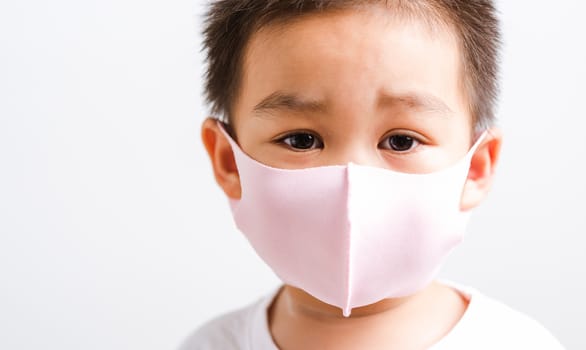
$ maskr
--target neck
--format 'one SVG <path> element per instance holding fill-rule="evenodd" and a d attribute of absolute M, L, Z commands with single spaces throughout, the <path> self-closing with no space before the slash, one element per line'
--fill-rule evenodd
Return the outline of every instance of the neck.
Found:
<path fill-rule="evenodd" d="M 395 311 L 413 299 L 417 294 L 410 296 L 401 298 L 385 299 L 373 304 L 357 308 L 353 308 L 349 317 L 344 317 L 340 308 L 327 304 L 317 299 L 300 289 L 287 285 L 282 288 L 277 298 L 282 306 L 282 311 L 290 317 L 295 317 L 320 321 L 330 322 L 338 320 L 343 322 L 350 320 L 375 316 Z"/>
<path fill-rule="evenodd" d="M 343 317 L 341 309 L 324 303 L 301 290 L 287 285 L 282 288 L 268 311 L 269 327 L 274 340 L 281 349 L 331 348 L 341 349 L 352 348 L 376 348 L 377 344 L 389 344 L 396 348 L 413 348 L 415 340 L 419 346 L 432 344 L 448 332 L 463 314 L 466 306 L 459 295 L 449 288 L 433 283 L 418 293 L 402 298 L 385 299 L 374 304 L 352 309 L 350 317 Z"/>

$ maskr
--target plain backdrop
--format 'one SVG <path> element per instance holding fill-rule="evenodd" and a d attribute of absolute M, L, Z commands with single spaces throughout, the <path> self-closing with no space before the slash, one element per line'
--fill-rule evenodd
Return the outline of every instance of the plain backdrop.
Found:
<path fill-rule="evenodd" d="M 247 304 L 278 287 L 278 281 L 234 228 L 225 197 L 216 186 L 199 138 L 199 127 L 208 110 L 201 97 L 203 67 L 199 32 L 204 2 L 184 0 L 21 0 L 0 2 L 0 349 L 173 349 L 195 328 L 215 315 Z M 569 349 L 586 349 L 586 236 L 586 160 L 585 64 L 586 4 L 581 1 L 500 1 L 504 35 L 502 95 L 498 114 L 506 139 L 496 184 L 490 197 L 474 215 L 464 244 L 452 255 L 441 275 L 445 278 L 471 285 L 540 321 Z"/>

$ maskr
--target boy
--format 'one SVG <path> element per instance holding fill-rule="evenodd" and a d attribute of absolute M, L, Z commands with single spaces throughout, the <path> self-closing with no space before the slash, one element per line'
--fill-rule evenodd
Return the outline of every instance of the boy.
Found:
<path fill-rule="evenodd" d="M 285 284 L 279 291 L 244 309 L 228 314 L 205 325 L 185 342 L 185 349 L 562 349 L 558 342 L 537 323 L 469 288 L 432 282 L 447 254 L 461 240 L 467 213 L 481 202 L 490 188 L 501 144 L 501 133 L 494 127 L 493 106 L 497 90 L 498 23 L 491 0 L 352 1 L 310 0 L 222 0 L 211 3 L 204 37 L 209 61 L 206 90 L 214 112 L 224 116 L 223 124 L 209 117 L 203 124 L 202 135 L 216 179 L 230 201 L 237 226 Z"/>

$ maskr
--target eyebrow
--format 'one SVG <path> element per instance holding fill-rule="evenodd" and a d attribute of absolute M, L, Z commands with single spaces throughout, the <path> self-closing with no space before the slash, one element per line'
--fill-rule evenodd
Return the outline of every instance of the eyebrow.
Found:
<path fill-rule="evenodd" d="M 428 112 L 432 112 L 449 115 L 454 113 L 441 99 L 429 94 L 412 92 L 395 94 L 384 92 L 379 95 L 377 103 L 379 108 L 386 108 L 398 106 L 403 106 L 410 109 Z M 328 109 L 325 101 L 312 100 L 303 98 L 295 94 L 286 93 L 282 91 L 277 91 L 266 97 L 253 108 L 253 112 L 258 113 L 282 110 L 287 110 L 297 112 L 324 112 Z"/>
<path fill-rule="evenodd" d="M 276 91 L 262 100 L 262 101 L 255 106 L 253 110 L 255 112 L 261 112 L 279 110 L 287 110 L 299 112 L 323 112 L 326 110 L 326 106 L 325 102 L 307 99 L 305 99 L 297 95 L 286 93 L 282 91 Z"/>
<path fill-rule="evenodd" d="M 446 115 L 450 115 L 454 113 L 447 105 L 447 104 L 440 99 L 430 94 L 410 92 L 408 93 L 397 94 L 383 93 L 381 94 L 378 102 L 380 107 L 394 106 L 399 105 L 404 106 L 410 109 L 428 112 L 434 112 Z"/>

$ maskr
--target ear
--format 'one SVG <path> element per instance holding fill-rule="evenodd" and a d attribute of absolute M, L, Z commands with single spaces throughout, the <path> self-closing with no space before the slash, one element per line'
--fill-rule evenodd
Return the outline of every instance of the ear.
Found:
<path fill-rule="evenodd" d="M 468 175 L 463 191 L 460 204 L 460 210 L 466 211 L 478 206 L 486 197 L 492 186 L 496 167 L 498 162 L 502 141 L 502 134 L 500 130 L 496 128 L 489 129 L 484 139 L 472 157 Z"/>
<path fill-rule="evenodd" d="M 239 175 L 231 146 L 221 130 L 217 120 L 213 118 L 208 118 L 202 123 L 201 137 L 210 159 L 216 181 L 228 197 L 235 199 L 240 199 L 241 195 L 241 187 Z"/>

